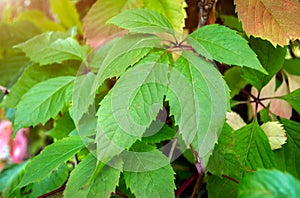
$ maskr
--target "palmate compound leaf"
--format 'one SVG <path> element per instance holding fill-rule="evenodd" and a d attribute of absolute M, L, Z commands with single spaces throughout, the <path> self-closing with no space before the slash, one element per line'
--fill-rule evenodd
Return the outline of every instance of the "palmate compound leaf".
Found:
<path fill-rule="evenodd" d="M 282 197 L 296 198 L 300 196 L 300 182 L 290 174 L 286 173 L 276 170 L 269 170 L 261 169 L 254 173 L 249 173 L 242 181 L 239 186 L 238 195 L 239 198 L 254 198 L 261 197 L 265 198 Z"/>
<path fill-rule="evenodd" d="M 294 40 L 300 37 L 300 28 L 299 24 L 300 16 L 300 6 L 298 0 L 278 0 L 274 1 L 268 0 L 235 0 L 236 10 L 238 14 L 238 18 L 242 21 L 243 28 L 247 34 L 248 34 L 270 40 L 275 47 L 277 44 L 283 46 L 288 45 L 290 40 Z"/>
<path fill-rule="evenodd" d="M 166 92 L 169 60 L 168 54 L 164 51 L 153 52 L 149 54 L 133 68 L 131 68 L 124 73 L 107 95 L 100 103 L 100 107 L 97 113 L 98 119 L 98 123 L 96 139 L 97 143 L 97 159 L 105 163 L 111 159 L 114 156 L 129 148 L 136 140 L 140 139 L 153 120 L 155 119 L 159 111 L 162 107 L 164 96 Z"/>
<path fill-rule="evenodd" d="M 73 156 L 84 147 L 80 137 L 78 136 L 71 136 L 73 137 L 68 137 L 58 141 L 48 146 L 38 155 L 32 159 L 26 167 L 26 172 L 18 186 L 18 187 L 22 187 L 27 185 L 31 183 L 40 181 L 44 179 L 51 174 L 51 172 L 59 167 L 63 163 L 69 159 Z"/>
<path fill-rule="evenodd" d="M 122 75 L 128 67 L 133 65 L 149 53 L 152 48 L 158 46 L 160 39 L 156 36 L 148 34 L 134 34 L 125 36 L 119 39 L 116 39 L 104 46 L 97 51 L 92 59 L 89 64 L 93 68 L 99 69 L 96 76 L 90 73 L 84 76 L 79 76 L 75 81 L 73 96 L 73 106 L 72 106 L 74 117 L 75 124 L 77 124 L 82 117 L 84 113 L 88 112 L 88 107 L 93 104 L 96 92 L 99 86 L 101 86 L 106 79 L 114 77 L 118 77 Z M 108 51 L 103 51 L 103 48 Z M 87 95 L 81 94 L 86 93 Z"/>
<path fill-rule="evenodd" d="M 96 47 L 106 42 L 107 38 L 121 31 L 120 29 L 115 26 L 106 24 L 107 20 L 116 15 L 126 10 L 137 8 L 141 8 L 143 5 L 143 0 L 102 0 L 97 2 L 93 5 L 84 19 L 84 34 L 87 39 L 87 43 L 93 47 Z"/>
<path fill-rule="evenodd" d="M 251 49 L 244 38 L 239 35 L 234 31 L 224 26 L 213 24 L 215 25 L 208 25 L 198 29 L 192 33 L 188 37 L 188 41 L 197 52 L 202 55 L 209 59 L 211 59 L 227 64 L 232 65 L 243 66 L 255 69 L 261 72 L 266 73 L 265 69 L 261 65 L 256 55 Z"/>
<path fill-rule="evenodd" d="M 111 197 L 111 193 L 115 191 L 116 186 L 118 183 L 120 175 L 120 170 L 115 169 L 107 165 L 102 168 L 102 169 L 93 182 L 88 185 L 89 180 L 92 176 L 97 165 L 97 160 L 95 156 L 91 153 L 83 159 L 76 168 L 72 171 L 69 179 L 66 185 L 66 188 L 63 195 L 67 198 L 71 198 L 75 195 L 82 198 L 95 197 L 107 198 Z M 121 162 L 119 159 L 116 165 L 121 167 Z"/>
<path fill-rule="evenodd" d="M 18 48 L 25 52 L 26 56 L 30 58 L 33 62 L 37 62 L 41 65 L 45 65 L 53 63 L 61 63 L 66 60 L 83 60 L 86 55 L 86 51 L 85 47 L 80 46 L 78 42 L 74 39 L 70 37 L 67 37 L 65 33 L 59 32 L 47 32 L 42 34 L 38 35 L 23 43 L 13 46 L 16 48 Z"/>
<path fill-rule="evenodd" d="M 168 33 L 174 36 L 175 37 L 174 29 L 173 28 L 169 21 L 161 14 L 153 10 L 147 9 L 133 9 L 135 10 L 130 10 L 123 12 L 116 16 L 110 19 L 107 23 L 110 24 L 114 24 L 119 27 L 121 28 L 128 29 L 130 33 L 131 32 L 142 33 Z"/>
<path fill-rule="evenodd" d="M 70 76 L 62 76 L 47 80 L 37 84 L 30 89 L 21 99 L 21 100 L 17 106 L 15 117 L 15 131 L 18 131 L 18 129 L 31 126 L 34 126 L 40 123 L 44 124 L 51 118 L 55 116 L 71 101 L 70 94 L 72 93 L 67 89 L 72 89 L 74 77 Z"/>
<path fill-rule="evenodd" d="M 212 64 L 204 60 L 189 52 L 183 52 L 184 57 L 180 57 L 171 68 L 168 91 L 166 99 L 169 101 L 170 109 L 170 114 L 174 115 L 176 124 L 178 125 L 186 145 L 192 144 L 194 150 L 198 152 L 201 158 L 208 157 L 217 140 L 225 119 L 226 113 L 228 106 L 229 92 L 226 84 L 221 75 Z"/>

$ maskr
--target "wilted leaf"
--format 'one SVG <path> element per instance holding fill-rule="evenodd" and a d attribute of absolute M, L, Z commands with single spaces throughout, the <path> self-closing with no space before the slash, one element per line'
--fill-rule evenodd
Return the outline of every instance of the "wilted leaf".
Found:
<path fill-rule="evenodd" d="M 235 0 L 236 9 L 239 18 L 242 22 L 244 31 L 249 34 L 254 36 L 259 37 L 270 40 L 275 47 L 277 44 L 283 46 L 289 44 L 289 40 L 294 40 L 300 37 L 300 28 L 299 24 L 300 18 L 300 4 L 298 0 L 278 0 L 274 1 L 268 0 Z"/>
<path fill-rule="evenodd" d="M 275 122 L 268 122 L 261 125 L 261 127 L 266 134 L 269 140 L 271 147 L 272 150 L 282 148 L 282 145 L 286 143 L 287 138 L 282 124 L 277 121 L 273 121 Z"/>
<path fill-rule="evenodd" d="M 116 15 L 126 10 L 136 8 L 141 8 L 143 5 L 143 0 L 102 0 L 96 2 L 89 11 L 84 20 L 84 32 L 87 39 L 87 43 L 93 47 L 98 46 L 102 44 L 115 34 L 122 31 L 115 26 L 106 24 L 107 20 Z"/>

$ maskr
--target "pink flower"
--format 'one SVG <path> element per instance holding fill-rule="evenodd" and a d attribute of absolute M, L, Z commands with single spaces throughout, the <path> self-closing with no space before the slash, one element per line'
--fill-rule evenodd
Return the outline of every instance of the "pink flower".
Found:
<path fill-rule="evenodd" d="M 11 122 L 7 120 L 4 120 L 0 122 L 0 171 L 1 171 L 5 164 L 8 163 L 22 163 L 27 151 L 27 139 L 25 134 L 29 132 L 29 128 L 21 129 L 19 130 L 16 135 L 15 139 L 13 139 L 12 134 L 13 133 L 12 126 Z"/>

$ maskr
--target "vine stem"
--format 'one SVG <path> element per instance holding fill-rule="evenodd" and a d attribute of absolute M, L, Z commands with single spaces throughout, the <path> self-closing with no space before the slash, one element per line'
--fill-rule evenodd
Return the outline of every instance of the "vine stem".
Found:
<path fill-rule="evenodd" d="M 196 179 L 196 175 L 194 174 L 192 175 L 185 181 L 184 182 L 175 192 L 175 197 L 178 197 L 191 183 Z"/>

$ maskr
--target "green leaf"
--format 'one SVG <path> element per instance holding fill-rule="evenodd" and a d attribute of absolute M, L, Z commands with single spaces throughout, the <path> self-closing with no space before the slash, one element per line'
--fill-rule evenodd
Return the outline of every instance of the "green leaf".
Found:
<path fill-rule="evenodd" d="M 195 151 L 199 152 L 200 157 L 207 157 L 217 140 L 225 119 L 228 102 L 229 94 L 227 86 L 220 73 L 216 70 L 212 64 L 204 60 L 189 52 L 184 52 L 183 55 L 187 58 L 180 57 L 175 63 L 171 70 L 168 91 L 166 99 L 169 101 L 170 109 L 170 115 L 174 115 L 176 125 L 178 125 L 186 145 L 192 144 Z"/>
<path fill-rule="evenodd" d="M 63 163 L 69 159 L 73 156 L 84 147 L 81 140 L 79 136 L 73 136 L 71 137 L 65 138 L 54 143 L 46 147 L 40 154 L 36 156 L 30 161 L 26 167 L 26 171 L 24 176 L 18 186 L 18 187 L 22 187 L 31 183 L 40 181 L 44 179 L 51 174 L 53 170 L 55 170 Z"/>
<path fill-rule="evenodd" d="M 289 73 L 293 75 L 300 75 L 299 64 L 300 66 L 300 59 L 288 59 L 290 60 L 285 60 L 283 68 Z"/>
<path fill-rule="evenodd" d="M 92 153 L 87 156 L 79 164 L 72 172 L 65 189 L 64 194 L 65 197 L 74 197 L 74 195 L 82 197 L 101 197 L 105 198 L 105 197 L 109 198 L 112 192 L 114 192 L 119 180 L 120 174 L 120 170 L 115 169 L 109 166 L 105 166 L 101 171 L 94 181 L 93 181 L 91 185 L 87 185 L 89 180 L 93 174 L 97 164 L 97 160 Z"/>
<path fill-rule="evenodd" d="M 172 26 L 168 20 L 161 14 L 155 11 L 148 9 L 133 9 L 135 10 L 131 10 L 125 11 L 107 21 L 108 24 L 113 24 L 117 26 L 122 28 L 127 29 L 131 32 L 142 33 L 168 33 L 174 36 L 174 30 Z"/>
<path fill-rule="evenodd" d="M 251 37 L 250 40 L 250 45 L 254 51 L 257 55 L 262 65 L 268 73 L 268 75 L 264 74 L 253 69 L 247 68 L 243 68 L 243 76 L 247 81 L 253 85 L 260 91 L 272 78 L 282 67 L 284 62 L 286 52 L 286 48 L 284 48 L 277 46 L 276 48 L 268 41 L 257 38 Z"/>
<path fill-rule="evenodd" d="M 36 85 L 29 90 L 22 98 L 20 102 L 17 106 L 17 109 L 15 115 L 15 123 L 16 131 L 21 128 L 27 127 L 32 125 L 34 126 L 40 123 L 44 124 L 51 118 L 55 117 L 69 102 L 69 97 L 67 93 L 68 88 L 73 85 L 74 77 L 68 76 L 63 76 L 61 77 L 53 78 L 42 82 Z"/>
<path fill-rule="evenodd" d="M 6 107 L 15 108 L 16 106 L 20 101 L 23 95 L 29 91 L 32 87 L 40 82 L 44 81 L 50 78 L 53 78 L 59 76 L 75 75 L 77 72 L 78 66 L 77 68 L 78 63 L 71 62 L 67 62 L 61 65 L 56 64 L 44 66 L 45 67 L 40 67 L 37 65 L 31 65 L 27 67 L 22 75 L 17 82 L 12 88 L 9 95 L 7 97 L 3 102 L 2 105 Z"/>
<path fill-rule="evenodd" d="M 208 177 L 207 185 L 208 197 L 211 198 L 221 198 L 219 197 L 226 198 L 230 198 L 237 197 L 238 189 L 238 184 L 230 180 L 225 178 L 221 178 L 213 175 L 209 176 Z"/>
<path fill-rule="evenodd" d="M 29 63 L 29 59 L 28 59 L 23 55 L 15 55 L 13 56 L 7 57 L 0 59 L 0 84 L 3 86 L 8 86 L 14 84 L 17 79 L 23 70 Z"/>
<path fill-rule="evenodd" d="M 23 42 L 41 33 L 42 33 L 40 29 L 35 26 L 34 24 L 29 21 L 25 20 L 20 20 L 22 21 L 17 21 L 13 23 L 9 24 L 5 23 L 0 23 L 0 48 L 6 49 L 11 48 L 15 45 L 19 43 Z"/>
<path fill-rule="evenodd" d="M 241 23 L 236 16 L 230 15 L 221 15 L 221 18 L 223 22 L 223 26 L 224 25 L 239 32 L 243 32 L 242 24 Z"/>
<path fill-rule="evenodd" d="M 286 171 L 288 172 L 299 179 L 300 179 L 300 168 L 298 165 L 300 162 L 300 124 L 297 122 L 290 120 L 285 119 L 281 118 L 280 121 L 284 126 L 285 131 L 286 129 L 287 143 L 282 146 L 284 147 L 280 149 L 275 151 L 274 154 L 276 162 L 276 168 L 280 169 L 282 171 Z"/>
<path fill-rule="evenodd" d="M 300 88 L 286 95 L 280 97 L 281 99 L 286 100 L 299 114 L 300 112 Z"/>
<path fill-rule="evenodd" d="M 9 194 L 13 192 L 20 181 L 25 171 L 25 167 L 27 163 L 28 162 L 25 162 L 20 164 L 14 165 L 10 165 L 12 166 L 7 167 L 0 172 L 0 191 L 4 197 L 8 197 Z"/>
<path fill-rule="evenodd" d="M 248 45 L 246 40 L 234 31 L 224 26 L 213 24 L 215 25 L 208 25 L 198 29 L 189 35 L 188 41 L 197 52 L 202 55 L 210 59 L 213 59 L 220 62 L 231 65 L 244 66 L 252 68 L 264 73 L 266 73 L 265 69 L 261 65 L 255 54 Z"/>
<path fill-rule="evenodd" d="M 156 123 L 160 121 L 154 121 L 146 131 L 143 136 L 145 136 L 142 138 L 142 142 L 149 143 L 158 143 L 163 141 L 172 139 L 175 136 L 176 132 L 176 131 L 167 125 L 164 124 L 160 122 L 159 124 Z M 158 132 L 157 129 L 157 125 L 159 126 L 163 125 L 161 129 Z M 154 133 L 156 134 L 153 134 Z"/>
<path fill-rule="evenodd" d="M 108 95 L 101 101 L 99 109 L 97 113 L 98 119 L 98 124 L 96 140 L 97 142 L 97 158 L 102 161 L 105 162 L 129 147 L 137 140 L 141 138 L 143 134 L 157 115 L 162 106 L 164 95 L 166 92 L 169 58 L 165 51 L 160 51 L 155 53 L 151 53 L 147 56 L 134 67 L 129 69 L 121 77 L 110 91 Z"/>
<path fill-rule="evenodd" d="M 62 186 L 67 179 L 69 175 L 68 172 L 68 167 L 66 164 L 62 164 L 62 166 L 61 166 L 48 177 L 45 179 L 39 182 L 33 184 L 32 188 L 32 192 L 31 192 L 29 197 L 31 198 L 35 198 L 40 196 L 44 194 L 52 191 Z"/>
<path fill-rule="evenodd" d="M 175 0 L 171 1 L 167 0 L 145 0 L 144 2 L 145 6 L 143 7 L 148 8 L 154 10 L 160 13 L 166 17 L 170 22 L 174 28 L 175 32 L 181 32 L 182 34 L 185 24 L 185 19 L 187 16 L 185 9 L 185 1 L 181 0 Z"/>
<path fill-rule="evenodd" d="M 24 11 L 18 15 L 17 20 L 21 20 L 20 21 L 24 20 L 29 21 L 39 28 L 44 32 L 49 31 L 65 31 L 65 29 L 59 24 L 58 24 L 52 20 L 43 12 L 39 10 L 33 10 L 32 9 Z M 20 41 L 19 43 L 21 43 Z"/>
<path fill-rule="evenodd" d="M 50 0 L 50 4 L 53 11 L 58 17 L 60 21 L 61 24 L 68 29 L 72 28 L 76 25 L 78 29 L 81 30 L 81 24 L 80 19 L 75 6 L 70 0 Z"/>
<path fill-rule="evenodd" d="M 48 135 L 55 139 L 61 139 L 68 136 L 69 133 L 75 129 L 75 126 L 73 121 L 69 114 L 69 112 L 67 112 L 62 115 L 57 117 L 54 122 L 54 126 L 49 132 L 48 130 Z"/>
<path fill-rule="evenodd" d="M 234 130 L 226 123 L 225 123 L 217 143 L 215 147 L 212 155 L 210 158 L 207 168 L 208 171 L 217 176 L 222 177 L 222 175 L 227 175 L 237 180 L 239 180 L 242 176 L 242 174 L 245 170 L 245 166 L 241 165 L 240 160 L 239 162 L 239 157 L 235 151 L 234 147 L 235 145 Z"/>
<path fill-rule="evenodd" d="M 254 173 L 250 173 L 244 178 L 240 184 L 238 194 L 238 198 L 251 198 L 262 197 L 266 198 L 279 197 L 283 197 L 296 198 L 300 196 L 300 185 L 299 181 L 289 174 L 281 172 L 277 170 L 265 170 L 261 169 Z"/>
<path fill-rule="evenodd" d="M 269 144 L 269 141 L 263 130 L 261 128 L 255 120 L 253 123 L 249 124 L 242 128 L 234 132 L 235 142 L 234 150 L 238 154 L 240 161 L 241 165 L 246 166 L 250 169 L 255 170 L 258 168 L 275 168 L 275 162 L 273 153 Z"/>
<path fill-rule="evenodd" d="M 33 61 L 38 63 L 41 65 L 45 65 L 55 63 L 61 63 L 66 60 L 83 60 L 86 55 L 86 51 L 84 47 L 80 46 L 76 40 L 70 37 L 66 37 L 65 33 L 57 32 L 47 32 L 34 37 L 33 38 L 13 47 L 21 49 L 24 53 L 25 52 L 27 57 L 28 57 Z"/>
<path fill-rule="evenodd" d="M 74 84 L 72 99 L 72 104 L 73 118 L 76 125 L 78 125 L 78 124 L 84 113 L 88 113 L 88 106 L 94 103 L 94 97 L 89 97 L 96 75 L 91 72 L 90 72 L 85 75 L 80 76 L 75 79 Z"/>
<path fill-rule="evenodd" d="M 232 67 L 228 69 L 227 69 L 224 74 L 224 78 L 230 90 L 230 94 L 231 98 L 238 94 L 242 88 L 243 88 L 247 85 L 247 81 L 241 77 L 242 73 L 242 69 L 238 67 Z"/>
<path fill-rule="evenodd" d="M 107 41 L 107 38 L 113 36 L 122 30 L 115 26 L 106 24 L 107 20 L 116 15 L 126 10 L 137 8 L 142 8 L 144 0 L 102 0 L 100 1 L 96 1 L 91 8 L 87 14 L 84 19 L 84 34 L 87 39 L 87 43 L 93 47 L 98 47 Z"/>
<path fill-rule="evenodd" d="M 125 155 L 122 157 L 127 159 L 125 165 L 129 166 L 124 168 L 126 171 L 126 168 L 133 170 L 132 172 L 124 171 L 124 178 L 127 186 L 131 191 L 137 198 L 152 197 L 162 197 L 166 198 L 170 197 L 174 197 L 174 191 L 175 187 L 174 180 L 174 172 L 171 166 L 168 161 L 168 158 L 158 150 L 152 151 L 153 153 L 152 158 L 148 157 L 142 158 L 139 151 L 135 151 L 138 153 L 136 154 Z"/>

